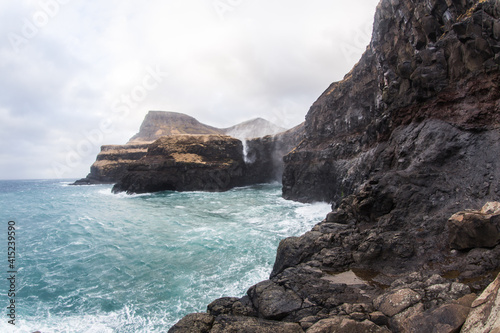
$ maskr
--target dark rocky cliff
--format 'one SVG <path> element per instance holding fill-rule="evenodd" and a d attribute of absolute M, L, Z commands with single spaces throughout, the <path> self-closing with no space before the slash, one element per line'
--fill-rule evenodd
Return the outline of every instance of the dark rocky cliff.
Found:
<path fill-rule="evenodd" d="M 421 332 L 459 332 L 471 309 L 479 309 L 485 301 L 473 293 L 483 290 L 495 277 L 500 269 L 500 203 L 485 203 L 500 200 L 500 1 L 442 0 L 419 1 L 405 0 L 382 0 L 377 8 L 372 40 L 360 61 L 343 80 L 332 84 L 313 105 L 306 116 L 304 140 L 284 158 L 283 193 L 286 198 L 303 201 L 330 201 L 334 209 L 324 220 L 304 235 L 285 239 L 280 244 L 270 279 L 251 287 L 243 298 L 222 298 L 208 305 L 207 313 L 189 315 L 181 320 L 170 332 Z M 490 327 L 497 319 L 489 315 L 500 311 L 497 304 L 479 315 L 472 313 L 462 332 L 477 332 L 472 327 Z M 465 208 L 477 209 L 455 214 Z M 498 282 L 487 290 L 497 288 Z"/>
<path fill-rule="evenodd" d="M 442 1 L 422 2 L 400 1 L 382 1 L 377 9 L 372 40 L 361 60 L 343 80 L 332 84 L 313 105 L 307 114 L 305 126 L 306 138 L 294 151 L 285 158 L 284 196 L 289 199 L 304 201 L 324 200 L 339 203 L 342 198 L 352 193 L 372 175 L 393 169 L 396 164 L 386 166 L 384 170 L 380 169 L 380 156 L 375 152 L 380 145 L 389 141 L 395 130 L 413 123 L 439 120 L 443 126 L 450 125 L 462 132 L 489 130 L 497 128 L 500 120 L 498 100 L 500 96 L 498 66 L 500 62 L 500 28 L 498 20 L 499 1 Z M 392 157 L 396 162 L 404 157 L 398 155 L 409 153 L 395 151 Z M 406 169 L 411 156 L 406 156 Z M 303 164 L 302 160 L 309 160 L 313 163 Z"/>

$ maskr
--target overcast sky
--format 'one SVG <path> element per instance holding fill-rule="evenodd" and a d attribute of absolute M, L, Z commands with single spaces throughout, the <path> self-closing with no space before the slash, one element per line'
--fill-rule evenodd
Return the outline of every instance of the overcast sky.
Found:
<path fill-rule="evenodd" d="M 8 0 L 0 2 L 0 164 L 0 179 L 51 178 L 82 178 L 88 173 L 101 144 L 123 144 L 138 131 L 141 122 L 148 110 L 162 110 L 186 113 L 207 124 L 218 127 L 226 127 L 257 117 L 262 117 L 284 127 L 292 127 L 302 122 L 310 106 L 332 82 L 340 80 L 359 59 L 369 41 L 377 0 L 357 0 L 353 1 L 321 0 L 304 1 L 294 0 L 152 0 L 145 2 L 126 0 L 87 1 L 79 0 Z"/>

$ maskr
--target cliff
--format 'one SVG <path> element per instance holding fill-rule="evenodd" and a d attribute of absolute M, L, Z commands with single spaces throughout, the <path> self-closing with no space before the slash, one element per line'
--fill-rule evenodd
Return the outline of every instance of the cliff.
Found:
<path fill-rule="evenodd" d="M 245 164 L 243 160 L 242 145 L 241 141 L 228 136 L 218 135 L 175 135 L 162 137 L 149 145 L 147 153 L 144 157 L 128 165 L 127 170 L 113 188 L 113 192 L 142 193 L 170 190 L 175 191 L 191 191 L 195 190 L 214 191 L 222 191 L 244 184 Z"/>
<path fill-rule="evenodd" d="M 146 155 L 149 144 L 145 143 L 141 144 L 115 145 L 105 145 L 101 146 L 101 150 L 97 156 L 96 160 L 92 165 L 90 171 L 87 177 L 76 181 L 73 185 L 105 184 L 111 184 L 116 182 L 127 170 L 129 164 L 140 159 Z"/>
<path fill-rule="evenodd" d="M 494 279 L 500 268 L 500 204 L 486 202 L 499 200 L 500 194 L 500 70 L 500 3 L 496 0 L 433 0 L 422 2 L 406 0 L 382 0 L 377 8 L 372 39 L 360 61 L 343 80 L 332 84 L 312 106 L 306 117 L 304 139 L 285 158 L 283 181 L 284 198 L 309 202 L 319 200 L 332 202 L 332 212 L 309 232 L 299 237 L 287 238 L 280 243 L 274 267 L 269 279 L 252 286 L 243 298 L 222 298 L 208 305 L 206 313 L 190 315 L 171 328 L 170 332 L 220 332 L 241 331 L 246 325 L 262 332 L 458 332 L 467 319 L 463 332 L 476 332 L 469 327 L 491 327 L 497 318 L 488 315 L 499 312 L 498 304 L 480 307 L 486 301 L 476 295 Z M 490 288 L 496 293 L 498 282 Z M 462 211 L 471 207 L 476 211 Z"/>
<path fill-rule="evenodd" d="M 119 182 L 128 173 L 129 167 L 137 168 L 136 162 L 145 157 L 151 145 L 157 140 L 165 136 L 190 135 L 220 135 L 227 134 L 242 140 L 245 145 L 244 157 L 253 168 L 245 168 L 245 184 L 250 184 L 280 180 L 283 169 L 282 157 L 298 144 L 302 138 L 303 128 L 299 126 L 292 130 L 288 131 L 261 118 L 250 120 L 224 129 L 220 129 L 203 124 L 194 118 L 181 113 L 157 111 L 150 111 L 146 116 L 141 125 L 138 133 L 132 137 L 126 145 L 104 145 L 92 166 L 89 174 L 84 178 L 76 181 L 73 185 L 83 185 L 107 183 L 111 184 Z M 171 189 L 167 186 L 157 188 Z M 204 141 L 200 141 L 199 145 L 204 145 Z M 140 180 L 136 177 L 136 186 Z M 195 190 L 203 190 L 203 186 Z M 251 148 L 247 149 L 247 142 Z M 177 186 L 179 190 L 183 186 Z M 246 155 L 250 156 L 247 160 Z M 122 187 L 118 186 L 117 190 Z"/>

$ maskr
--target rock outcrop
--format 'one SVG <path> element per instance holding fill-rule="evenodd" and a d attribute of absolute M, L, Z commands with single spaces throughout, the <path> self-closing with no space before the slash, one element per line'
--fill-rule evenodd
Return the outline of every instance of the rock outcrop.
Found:
<path fill-rule="evenodd" d="M 236 186 L 244 185 L 245 165 L 243 160 L 242 145 L 241 141 L 231 137 L 222 135 L 174 135 L 162 137 L 149 145 L 147 153 L 143 158 L 128 165 L 127 170 L 111 191 L 115 192 L 140 193 L 171 190 L 172 191 L 191 191 L 195 190 L 214 191 L 224 191 Z"/>
<path fill-rule="evenodd" d="M 298 323 L 305 332 L 356 332 L 389 330 L 393 332 L 458 332 L 470 314 L 482 301 L 473 303 L 476 297 L 496 276 L 500 267 L 497 214 L 492 208 L 499 203 L 483 204 L 500 199 L 500 3 L 496 0 L 435 0 L 420 2 L 405 0 L 382 0 L 377 8 L 372 40 L 360 61 L 341 82 L 333 83 L 312 106 L 306 117 L 304 139 L 285 158 L 283 193 L 285 198 L 308 202 L 321 200 L 332 202 L 332 212 L 308 233 L 281 241 L 270 278 L 250 288 L 245 297 L 218 302 L 218 313 L 209 314 L 216 320 L 220 315 L 257 317 L 267 320 Z M 465 208 L 478 209 L 474 212 L 454 214 Z M 483 323 L 488 315 L 480 315 Z"/>

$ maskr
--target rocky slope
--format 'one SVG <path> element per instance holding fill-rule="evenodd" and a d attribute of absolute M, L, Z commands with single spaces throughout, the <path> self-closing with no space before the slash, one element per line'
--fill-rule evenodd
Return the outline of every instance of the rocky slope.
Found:
<path fill-rule="evenodd" d="M 500 268 L 499 222 L 500 207 L 498 203 L 482 207 L 487 201 L 499 201 L 500 190 L 500 1 L 434 0 L 422 2 L 407 0 L 382 0 L 377 8 L 372 40 L 360 61 L 343 80 L 332 84 L 313 105 L 306 117 L 304 140 L 284 158 L 283 191 L 285 198 L 303 201 L 330 201 L 334 210 L 324 220 L 303 236 L 285 239 L 280 244 L 270 279 L 251 287 L 244 298 L 222 298 L 210 304 L 206 313 L 184 318 L 170 332 L 245 332 L 245 325 L 260 325 L 259 331 L 289 332 L 459 332 L 471 308 L 476 309 L 484 302 L 473 293 L 482 291 L 496 276 Z M 493 304 L 479 318 L 487 318 L 490 312 L 499 313 L 498 304 Z M 483 320 L 466 319 L 477 327 L 493 327 Z M 478 211 L 453 214 L 470 207 Z M 466 323 L 463 332 L 477 332 L 472 329 Z M 200 331 L 195 328 L 201 321 L 205 325 Z"/>
<path fill-rule="evenodd" d="M 230 135 L 243 141 L 244 147 L 244 157 L 250 166 L 246 169 L 245 184 L 250 184 L 280 180 L 283 169 L 282 157 L 298 144 L 302 138 L 303 127 L 298 126 L 294 129 L 287 131 L 261 118 L 250 120 L 225 129 L 220 129 L 203 124 L 192 117 L 181 113 L 157 111 L 150 111 L 146 116 L 137 134 L 132 137 L 126 145 L 102 145 L 101 150 L 91 168 L 90 172 L 86 177 L 75 182 L 74 185 L 82 185 L 108 183 L 112 184 L 121 180 L 128 171 L 129 166 L 138 167 L 135 163 L 147 155 L 148 149 L 155 141 L 164 136 L 170 136 L 190 134 L 195 135 Z M 247 138 L 249 138 L 248 148 L 247 150 Z M 134 178 L 138 181 L 143 178 Z M 204 145 L 201 140 L 199 144 Z M 198 191 L 204 188 L 197 188 Z M 246 155 L 250 156 L 247 160 Z"/>

